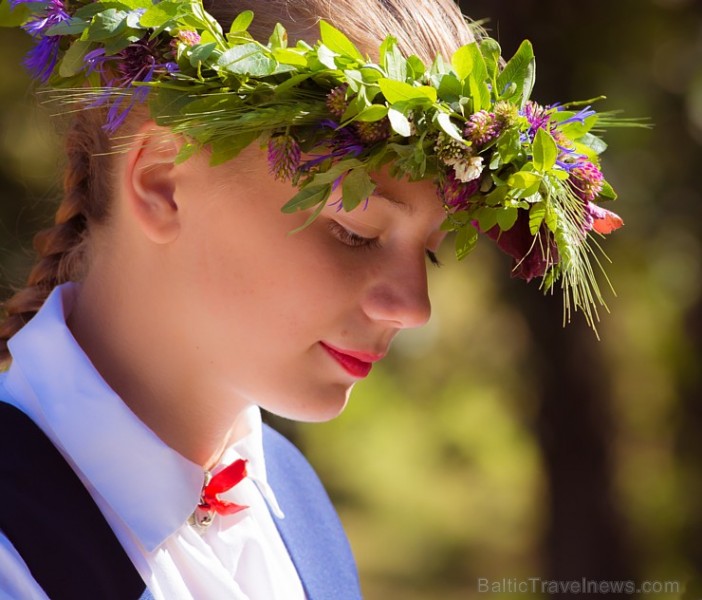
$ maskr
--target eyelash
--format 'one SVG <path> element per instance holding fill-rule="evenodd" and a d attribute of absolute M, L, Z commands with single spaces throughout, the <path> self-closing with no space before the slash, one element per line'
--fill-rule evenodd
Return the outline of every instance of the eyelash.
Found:
<path fill-rule="evenodd" d="M 328 222 L 329 230 L 339 241 L 351 247 L 359 248 L 372 249 L 379 248 L 381 245 L 379 238 L 367 238 L 359 235 L 347 229 L 333 219 Z M 437 267 L 443 266 L 433 251 L 427 249 L 425 252 L 428 259 L 431 264 Z"/>

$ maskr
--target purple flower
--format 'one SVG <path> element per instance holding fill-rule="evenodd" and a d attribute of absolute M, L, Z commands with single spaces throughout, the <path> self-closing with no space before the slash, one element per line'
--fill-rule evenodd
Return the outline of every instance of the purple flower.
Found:
<path fill-rule="evenodd" d="M 28 53 L 24 60 L 25 65 L 32 75 L 43 83 L 47 82 L 53 72 L 59 55 L 61 36 L 47 36 L 46 32 L 54 26 L 70 19 L 62 0 L 49 0 L 42 9 L 23 25 L 24 30 L 39 42 Z M 23 3 L 39 4 L 38 0 L 10 0 L 13 7 Z"/>
<path fill-rule="evenodd" d="M 592 110 L 589 105 L 570 117 L 559 122 L 560 126 L 570 123 L 577 122 L 583 124 L 586 119 L 596 114 L 596 111 Z M 560 107 L 558 110 L 562 110 Z"/>
<path fill-rule="evenodd" d="M 543 129 L 548 131 L 550 128 L 550 111 L 549 107 L 544 107 L 531 100 L 525 104 L 522 113 L 526 118 L 530 125 L 528 132 L 530 138 L 533 139 L 538 129 Z"/>
<path fill-rule="evenodd" d="M 468 205 L 471 197 L 479 191 L 480 185 L 480 179 L 475 179 L 466 183 L 458 179 L 452 169 L 446 177 L 445 181 L 437 188 L 437 193 L 442 203 L 455 210 L 460 210 L 465 209 Z"/>
<path fill-rule="evenodd" d="M 365 149 L 365 146 L 355 131 L 350 127 L 345 127 L 337 130 L 338 124 L 331 120 L 324 120 L 319 123 L 321 127 L 335 130 L 331 137 L 326 143 L 327 147 L 331 150 L 326 154 L 318 155 L 302 164 L 300 168 L 301 171 L 307 171 L 321 163 L 329 159 L 333 160 L 359 156 Z"/>
<path fill-rule="evenodd" d="M 585 202 L 593 201 L 602 192 L 604 178 L 599 168 L 585 157 L 579 157 L 576 162 L 571 164 L 569 171 L 570 175 L 568 182 L 574 193 Z"/>
<path fill-rule="evenodd" d="M 299 145 L 295 139 L 289 135 L 278 135 L 270 138 L 268 144 L 268 162 L 270 171 L 276 179 L 284 181 L 291 179 L 296 172 L 297 174 L 300 164 L 300 159 L 301 153 Z"/>
<path fill-rule="evenodd" d="M 99 71 L 107 88 L 134 88 L 130 99 L 125 96 L 118 96 L 115 100 L 108 90 L 106 97 L 96 102 L 99 105 L 114 99 L 107 116 L 107 122 L 104 127 L 107 132 L 114 132 L 123 123 L 132 107 L 138 102 L 143 102 L 148 95 L 149 90 L 148 86 L 133 86 L 138 82 L 149 83 L 157 73 L 172 73 L 178 70 L 177 64 L 164 59 L 164 53 L 159 46 L 159 40 L 145 38 L 130 45 L 114 55 L 107 55 L 102 47 L 86 54 L 85 59 L 89 72 Z"/>
<path fill-rule="evenodd" d="M 494 240 L 499 248 L 514 259 L 513 264 L 512 277 L 519 278 L 529 281 L 536 277 L 542 277 L 550 267 L 558 262 L 558 250 L 552 235 L 542 229 L 542 239 L 546 238 L 546 247 L 541 247 L 545 244 L 535 239 L 529 228 L 529 213 L 525 210 L 519 210 L 517 220 L 511 229 L 503 231 L 496 225 L 484 233 L 490 238 Z"/>
<path fill-rule="evenodd" d="M 474 146 L 479 148 L 487 144 L 495 139 L 499 136 L 501 129 L 500 124 L 496 118 L 495 114 L 484 110 L 482 110 L 471 115 L 468 120 L 464 129 L 464 135 L 473 142 Z"/>
<path fill-rule="evenodd" d="M 346 95 L 348 87 L 348 84 L 344 83 L 331 90 L 327 96 L 326 105 L 331 114 L 337 119 L 341 119 L 348 106 L 348 103 L 346 99 Z"/>

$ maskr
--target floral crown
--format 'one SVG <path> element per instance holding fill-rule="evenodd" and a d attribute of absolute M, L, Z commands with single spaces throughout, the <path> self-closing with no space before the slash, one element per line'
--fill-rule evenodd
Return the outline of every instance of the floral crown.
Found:
<path fill-rule="evenodd" d="M 580 308 L 591 326 L 597 318 L 597 305 L 604 305 L 592 264 L 601 267 L 592 233 L 607 234 L 623 225 L 620 217 L 599 205 L 617 196 L 600 171 L 599 155 L 607 147 L 598 135 L 606 125 L 632 125 L 632 120 L 614 120 L 612 113 L 595 113 L 591 101 L 543 106 L 529 100 L 536 74 L 532 45 L 525 40 L 511 59 L 504 61 L 497 41 L 487 37 L 459 48 L 448 61 L 439 56 L 428 66 L 416 56 L 403 57 L 391 35 L 380 45 L 378 65 L 369 61 L 342 32 L 320 21 L 321 40 L 312 46 L 303 41 L 288 47 L 286 30 L 278 23 L 266 45 L 254 40 L 247 30 L 254 16 L 249 10 L 237 15 L 227 33 L 197 0 L 73 0 L 1 0 L 0 25 L 20 26 L 37 40 L 24 62 L 40 81 L 59 91 L 62 102 L 107 107 L 106 131 L 115 132 L 135 104 L 147 100 L 154 120 L 186 137 L 177 160 L 184 160 L 203 146 L 210 147 L 213 165 L 229 160 L 256 139 L 267 143 L 271 173 L 298 186 L 298 193 L 282 207 L 283 212 L 310 211 L 309 224 L 322 211 L 335 187 L 341 185 L 343 209 L 349 211 L 365 203 L 376 187 L 371 174 L 389 162 L 392 175 L 412 180 L 433 179 L 447 214 L 444 229 L 455 232 L 456 254 L 463 259 L 474 247 L 481 232 L 514 258 L 512 275 L 529 280 L 539 276 L 546 292 L 559 281 L 565 295 L 564 318 Z"/>

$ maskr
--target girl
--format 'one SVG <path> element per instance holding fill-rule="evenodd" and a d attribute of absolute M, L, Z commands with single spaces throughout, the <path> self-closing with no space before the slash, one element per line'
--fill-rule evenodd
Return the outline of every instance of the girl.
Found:
<path fill-rule="evenodd" d="M 533 57 L 527 42 L 506 66 L 493 39 L 474 45 L 474 33 L 451 0 L 214 2 L 204 5 L 178 0 L 67 4 L 59 0 L 13 0 L 9 18 L 38 39 L 26 63 L 42 82 L 63 90 L 62 101 L 79 104 L 66 137 L 67 162 L 63 197 L 54 226 L 36 235 L 39 259 L 25 287 L 6 302 L 2 338 L 9 368 L 0 381 L 3 498 L 0 502 L 0 591 L 8 598 L 140 597 L 171 598 L 359 598 L 354 560 L 332 506 L 308 464 L 289 443 L 261 423 L 260 408 L 288 418 L 311 421 L 330 419 L 342 412 L 353 384 L 367 375 L 401 329 L 424 325 L 430 314 L 425 270 L 449 229 L 456 229 L 459 254 L 467 254 L 480 229 L 516 258 L 515 272 L 526 278 L 545 275 L 547 287 L 562 277 L 577 307 L 589 311 L 577 274 L 589 230 L 610 231 L 619 222 L 593 201 L 612 195 L 597 166 L 594 111 L 543 107 L 527 102 L 533 81 Z M 138 104 L 149 95 L 149 113 Z"/>

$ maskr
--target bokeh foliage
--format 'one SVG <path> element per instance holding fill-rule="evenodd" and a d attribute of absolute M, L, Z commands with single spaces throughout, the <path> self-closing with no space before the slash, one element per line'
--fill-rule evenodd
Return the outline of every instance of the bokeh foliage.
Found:
<path fill-rule="evenodd" d="M 702 565 L 702 387 L 701 192 L 698 175 L 702 166 L 702 8 L 698 0 L 595 0 L 579 4 L 542 0 L 475 0 L 461 3 L 471 18 L 489 17 L 488 28 L 509 56 L 526 36 L 534 43 L 537 59 L 535 99 L 543 103 L 607 94 L 598 110 L 622 108 L 628 116 L 650 116 L 653 130 L 613 130 L 608 136 L 611 148 L 604 156 L 604 170 L 621 197 L 614 207 L 627 224 L 604 243 L 613 264 L 607 268 L 617 293 L 607 295 L 611 314 L 602 313 L 599 343 L 578 317 L 563 330 L 559 297 L 543 298 L 537 287 L 508 279 L 509 261 L 484 242 L 466 263 L 456 264 L 445 247 L 442 268 L 430 272 L 434 315 L 428 327 L 399 336 L 391 356 L 357 387 L 345 414 L 330 423 L 295 426 L 282 422 L 314 463 L 339 508 L 358 559 L 367 599 L 478 598 L 476 579 L 544 577 L 673 580 L 698 586 Z M 59 181 L 60 146 L 46 109 L 37 109 L 19 62 L 30 43 L 21 33 L 2 31 L 0 73 L 0 256 L 4 286 L 18 285 L 29 264 L 31 232 L 50 220 Z"/>

